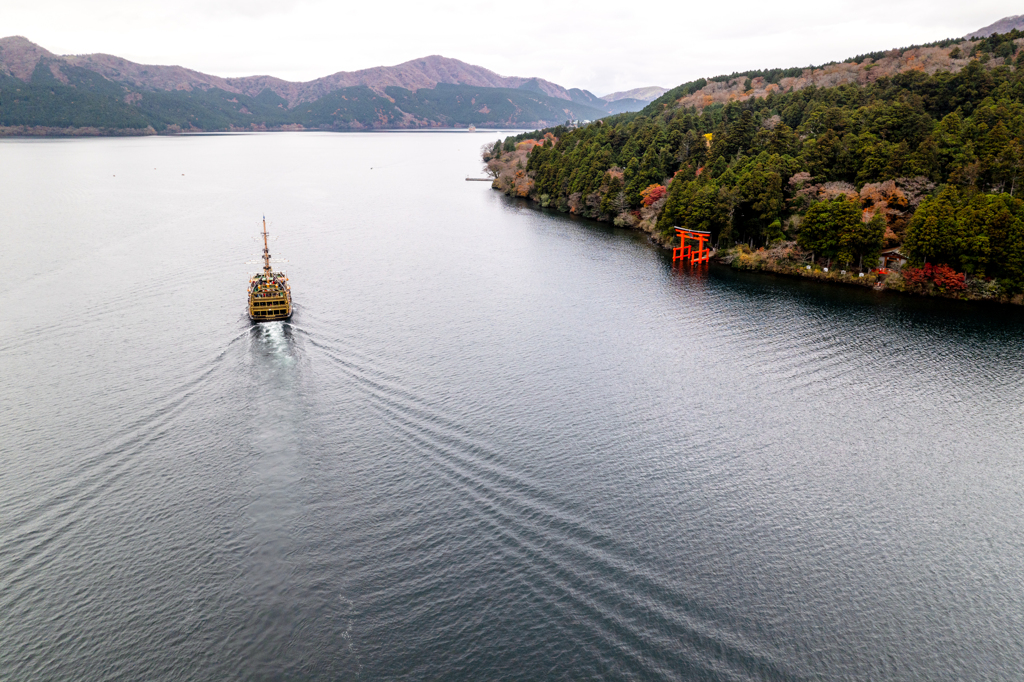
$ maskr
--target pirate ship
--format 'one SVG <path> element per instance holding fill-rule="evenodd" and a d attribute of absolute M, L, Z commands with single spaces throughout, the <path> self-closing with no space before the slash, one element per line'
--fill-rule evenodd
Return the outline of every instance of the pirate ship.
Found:
<path fill-rule="evenodd" d="M 289 319 L 292 313 L 292 304 L 290 286 L 288 282 L 288 278 L 284 272 L 274 272 L 271 265 L 271 258 L 268 245 L 268 236 L 265 217 L 264 216 L 262 234 L 264 243 L 263 256 L 264 265 L 263 272 L 253 275 L 249 282 L 249 315 L 251 319 L 258 322 Z"/>

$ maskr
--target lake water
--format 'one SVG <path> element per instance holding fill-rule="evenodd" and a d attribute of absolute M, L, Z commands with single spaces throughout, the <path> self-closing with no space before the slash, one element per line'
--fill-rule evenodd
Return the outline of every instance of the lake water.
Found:
<path fill-rule="evenodd" d="M 1024 665 L 1024 316 L 1015 308 L 928 301 L 710 268 L 673 268 L 669 258 L 635 234 L 531 208 L 463 177 L 479 174 L 478 147 L 498 134 L 464 132 L 234 135 L 167 138 L 0 141 L 0 248 L 5 288 L 0 333 L 0 680 L 497 679 L 918 680 L 1019 679 Z M 246 286 L 264 213 L 291 279 L 297 309 L 290 323 L 251 324 L 246 315 Z"/>

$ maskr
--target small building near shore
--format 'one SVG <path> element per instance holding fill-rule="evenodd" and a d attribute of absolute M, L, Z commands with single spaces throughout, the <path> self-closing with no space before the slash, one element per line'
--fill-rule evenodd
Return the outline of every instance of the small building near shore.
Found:
<path fill-rule="evenodd" d="M 879 255 L 879 268 L 883 270 L 900 270 L 908 261 L 907 257 L 899 251 L 901 247 L 892 247 L 881 251 Z"/>

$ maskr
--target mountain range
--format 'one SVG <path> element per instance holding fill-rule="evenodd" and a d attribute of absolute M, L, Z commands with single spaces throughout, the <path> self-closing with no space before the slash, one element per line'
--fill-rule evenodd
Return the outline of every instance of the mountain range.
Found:
<path fill-rule="evenodd" d="M 10 133 L 75 131 L 136 134 L 141 130 L 168 132 L 193 130 L 344 129 L 437 127 L 450 126 L 542 127 L 570 120 L 587 120 L 642 108 L 666 89 L 650 87 L 615 93 L 604 98 L 577 88 L 569 89 L 541 78 L 505 77 L 481 67 L 434 54 L 393 66 L 384 66 L 352 72 L 341 72 L 306 82 L 292 82 L 269 76 L 224 78 L 176 66 L 145 65 L 107 54 L 57 55 L 19 35 L 0 39 L 0 125 Z"/>

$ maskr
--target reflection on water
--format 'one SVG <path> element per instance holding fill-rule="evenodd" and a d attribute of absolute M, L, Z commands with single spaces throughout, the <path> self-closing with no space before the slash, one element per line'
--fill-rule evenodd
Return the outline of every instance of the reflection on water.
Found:
<path fill-rule="evenodd" d="M 0 335 L 0 679 L 550 679 L 1014 679 L 1024 658 L 1024 510 L 1020 426 L 1024 401 L 1023 311 L 910 298 L 707 266 L 678 266 L 641 235 L 527 206 L 462 179 L 479 165 L 464 134 L 309 134 L 125 140 L 1 141 L 0 191 L 11 302 Z M 291 321 L 252 324 L 243 313 L 254 205 L 275 219 L 301 310 Z M 395 157 L 433 170 L 412 183 Z"/>

